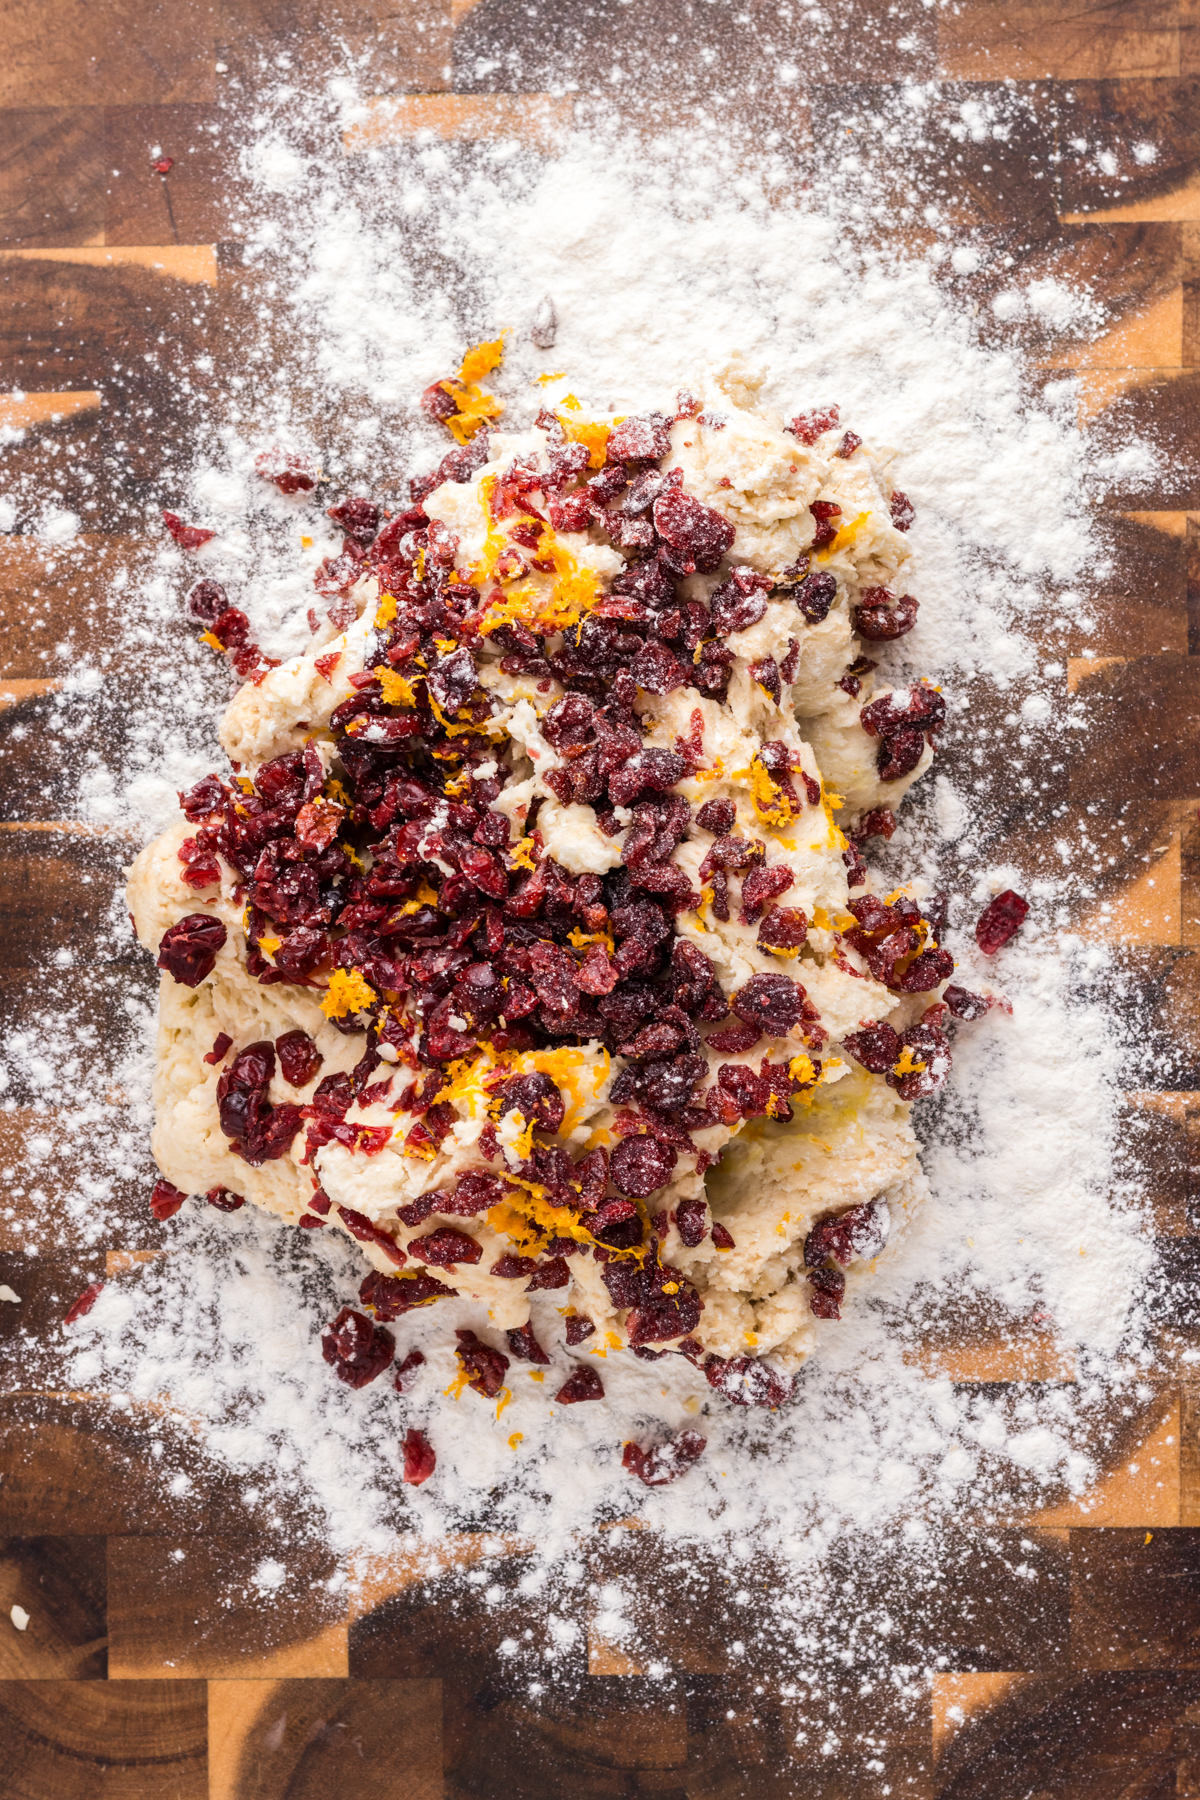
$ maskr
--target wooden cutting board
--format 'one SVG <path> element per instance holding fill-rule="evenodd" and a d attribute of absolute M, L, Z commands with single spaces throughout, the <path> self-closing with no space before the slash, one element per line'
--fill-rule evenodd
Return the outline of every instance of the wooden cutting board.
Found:
<path fill-rule="evenodd" d="M 336 39 L 363 55 L 380 102 L 347 145 L 349 155 L 423 127 L 459 140 L 517 133 L 545 144 L 566 104 L 549 93 L 566 65 L 584 94 L 620 88 L 628 115 L 655 117 L 719 91 L 737 117 L 776 125 L 798 175 L 903 81 L 930 83 L 931 105 L 957 110 L 1008 81 L 1022 116 L 1006 141 L 968 141 L 940 181 L 954 223 L 1013 259 L 1004 275 L 1083 271 L 1111 306 L 1109 329 L 1083 352 L 1046 331 L 1023 342 L 1045 380 L 1078 375 L 1085 425 L 1111 440 L 1131 426 L 1163 447 L 1154 479 L 1099 497 L 1111 566 L 1085 593 L 1100 626 L 1086 640 L 1045 628 L 1044 651 L 1095 704 L 1089 742 L 1009 824 L 1031 872 L 1081 815 L 1112 861 L 1080 930 L 1117 941 L 1139 983 L 1162 1084 L 1127 1095 L 1127 1139 L 1151 1182 L 1160 1247 L 1176 1282 L 1162 1315 L 1163 1344 L 1186 1349 L 1200 1329 L 1200 1207 L 1193 1142 L 1200 1114 L 1200 15 L 1188 0 L 1129 0 L 1081 11 L 1058 0 L 967 0 L 940 9 L 911 0 L 831 0 L 821 29 L 772 5 L 554 1 L 534 20 L 518 0 L 346 0 L 338 17 L 284 1 L 12 0 L 0 68 L 0 423 L 26 431 L 9 462 L 25 472 L 72 466 L 89 531 L 66 556 L 27 536 L 1 538 L 0 1006 L 37 1028 L 30 974 L 58 946 L 87 964 L 128 842 L 65 817 L 36 728 L 65 632 L 99 651 L 121 638 L 109 577 L 141 556 L 146 500 L 181 427 L 166 374 L 137 359 L 161 335 L 186 359 L 232 341 L 253 295 L 229 221 L 238 186 L 234 116 L 261 55 L 287 56 L 308 83 L 339 67 Z M 572 1680 L 538 1696 L 505 1674 L 486 1604 L 454 1606 L 401 1559 L 374 1563 L 350 1610 L 327 1590 L 334 1559 L 313 1543 L 284 1606 L 227 1605 L 274 1545 L 213 1470 L 178 1498 L 146 1451 L 146 1418 L 95 1396 L 31 1390 L 23 1381 L 19 1334 L 53 1324 L 92 1274 L 131 1279 L 162 1238 L 133 1179 L 111 1241 L 89 1253 L 29 1174 L 28 1138 L 48 1129 L 19 1093 L 0 1117 L 0 1277 L 23 1297 L 0 1311 L 0 1791 L 16 1800 L 325 1800 L 348 1785 L 387 1797 L 661 1796 L 661 1800 L 808 1797 L 1200 1796 L 1200 1441 L 1196 1387 L 1172 1375 L 1149 1385 L 1098 1453 L 1104 1472 L 1093 1495 L 1028 1517 L 962 1521 L 937 1589 L 923 1593 L 900 1564 L 875 1571 L 876 1597 L 893 1618 L 894 1680 L 839 1665 L 797 1685 L 754 1603 L 771 1573 L 687 1565 L 643 1532 L 601 1532 L 588 1550 L 593 1578 L 656 1585 L 654 1674 L 592 1630 L 560 1666 Z M 1017 1342 L 951 1332 L 920 1347 L 923 1363 L 989 1393 L 1075 1377 L 1033 1325 Z M 516 1586 L 522 1548 L 464 1535 L 444 1545 L 446 1567 L 485 1566 L 488 1585 Z M 95 1022 L 110 1029 L 113 992 L 140 967 L 133 947 L 95 982 Z M 53 1140 L 49 1167 L 80 1168 L 87 1144 Z M 116 363 L 136 372 L 118 411 L 105 401 Z M 781 92 L 774 75 L 785 50 L 802 82 Z M 914 1671 L 933 1647 L 932 1683 Z M 23 1254 L 33 1223 L 42 1254 Z M 529 1599 L 531 1622 L 554 1603 Z"/>

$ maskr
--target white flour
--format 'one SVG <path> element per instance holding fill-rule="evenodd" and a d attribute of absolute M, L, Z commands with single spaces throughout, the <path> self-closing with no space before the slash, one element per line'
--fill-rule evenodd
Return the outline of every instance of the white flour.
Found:
<path fill-rule="evenodd" d="M 222 580 L 275 656 L 306 642 L 312 565 L 335 542 L 328 520 L 253 479 L 253 453 L 273 442 L 319 453 L 337 483 L 395 501 L 444 448 L 411 404 L 479 336 L 512 332 L 500 391 L 516 394 L 541 370 L 566 370 L 583 401 L 628 408 L 662 399 L 735 351 L 770 372 L 764 399 L 784 411 L 835 400 L 859 434 L 893 445 L 918 519 L 912 535 L 922 616 L 904 651 L 949 692 L 1003 693 L 1032 763 L 1058 754 L 1068 715 L 1061 667 L 1041 664 L 1023 622 L 1082 610 L 1072 585 L 1094 557 L 1084 495 L 1091 471 L 1063 395 L 1035 401 L 1015 354 L 981 347 L 968 312 L 934 276 L 953 251 L 960 273 L 975 266 L 944 229 L 909 262 L 852 243 L 845 228 L 871 194 L 844 171 L 802 211 L 781 187 L 782 166 L 682 134 L 652 149 L 580 139 L 537 166 L 510 147 L 423 145 L 317 159 L 294 147 L 286 102 L 266 98 L 244 156 L 259 183 L 243 231 L 262 321 L 214 408 L 201 460 L 162 500 L 221 535 L 195 558 L 164 547 L 153 574 L 124 595 L 149 665 L 115 760 L 93 753 L 79 784 L 84 816 L 151 834 L 174 813 L 174 790 L 216 764 L 213 724 L 220 697 L 207 651 L 184 644 L 169 667 L 153 667 L 156 639 L 199 572 Z M 1134 1288 L 1150 1264 L 1135 1203 L 1113 1176 L 1120 1033 L 1101 1000 L 1075 998 L 1105 956 L 1057 929 L 1058 886 L 987 865 L 988 819 L 1011 779 L 1003 758 L 974 771 L 966 746 L 914 795 L 887 864 L 906 873 L 970 872 L 951 942 L 968 983 L 982 968 L 969 929 L 981 902 L 1012 881 L 1035 902 L 1028 926 L 993 966 L 1015 1010 L 960 1029 L 949 1096 L 918 1125 L 936 1198 L 882 1272 L 876 1299 L 834 1324 L 792 1407 L 777 1415 L 727 1408 L 684 1363 L 609 1359 L 603 1404 L 552 1409 L 555 1371 L 540 1384 L 514 1364 L 514 1400 L 501 1417 L 472 1391 L 451 1400 L 453 1308 L 448 1304 L 397 1324 L 399 1353 L 420 1344 L 429 1362 L 403 1400 L 384 1379 L 356 1394 L 339 1387 L 320 1359 L 318 1329 L 357 1286 L 357 1261 L 314 1233 L 285 1234 L 250 1210 L 220 1220 L 190 1208 L 173 1222 L 169 1258 L 107 1288 L 89 1318 L 66 1334 L 71 1353 L 53 1385 L 161 1396 L 204 1425 L 205 1448 L 248 1477 L 265 1463 L 326 1522 L 339 1553 L 394 1548 L 399 1528 L 426 1540 L 467 1523 L 534 1536 L 543 1557 L 565 1553 L 577 1532 L 634 1510 L 671 1532 L 784 1553 L 806 1568 L 843 1527 L 875 1532 L 923 1512 L 1002 1509 L 1002 1495 L 1083 1489 L 1091 1475 L 1085 1417 L 1125 1375 Z M 998 1406 L 906 1362 L 931 1316 L 956 1307 L 1014 1325 L 1035 1312 L 1097 1372 L 1094 1381 Z M 70 1204 L 100 1242 L 106 1186 L 140 1150 L 148 1120 L 149 1014 L 143 1009 L 136 1052 L 118 1073 L 134 1104 L 79 1114 L 100 1153 L 100 1174 Z M 97 1094 L 113 1076 L 102 1042 L 85 1042 L 60 1010 L 44 1035 L 6 1046 L 13 1083 L 57 1110 L 62 1058 L 72 1054 Z M 650 1493 L 620 1473 L 621 1444 L 691 1424 L 709 1436 L 706 1455 L 678 1485 Z M 425 1427 L 439 1457 L 435 1477 L 419 1490 L 400 1487 L 400 1439 L 409 1424 Z M 1094 305 L 1045 293 L 1010 301 L 1091 325 Z M 554 349 L 535 350 L 528 326 L 547 293 L 560 321 Z M 89 670 L 76 667 L 67 694 L 75 708 L 88 703 Z M 32 502 L 13 492 L 14 516 L 30 518 Z M 546 1342 L 560 1340 L 547 1294 Z M 346 95 L 345 125 L 362 115 Z"/>

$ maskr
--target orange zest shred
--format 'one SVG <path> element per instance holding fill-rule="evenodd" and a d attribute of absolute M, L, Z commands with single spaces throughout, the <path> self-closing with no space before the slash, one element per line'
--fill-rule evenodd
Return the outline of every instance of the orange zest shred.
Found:
<path fill-rule="evenodd" d="M 333 972 L 329 981 L 327 994 L 321 1005 L 321 1009 L 328 1018 L 341 1018 L 369 1007 L 377 998 L 376 992 L 367 982 L 360 971 L 339 969 Z"/>
<path fill-rule="evenodd" d="M 444 422 L 460 446 L 467 444 L 488 421 L 501 415 L 505 409 L 504 402 L 481 388 L 477 383 L 501 362 L 504 347 L 502 338 L 472 347 L 464 356 L 458 378 L 444 381 L 438 385 L 455 401 L 456 411 Z"/>

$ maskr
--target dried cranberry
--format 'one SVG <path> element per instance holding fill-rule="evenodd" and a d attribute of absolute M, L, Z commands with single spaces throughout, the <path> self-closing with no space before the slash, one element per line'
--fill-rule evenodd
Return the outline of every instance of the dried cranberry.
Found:
<path fill-rule="evenodd" d="M 644 644 L 629 666 L 629 674 L 638 687 L 652 693 L 664 695 L 686 685 L 688 681 L 688 672 L 664 644 L 653 640 Z"/>
<path fill-rule="evenodd" d="M 244 611 L 235 607 L 227 607 L 212 624 L 212 632 L 225 649 L 239 648 L 247 645 L 250 627 L 248 617 Z"/>
<path fill-rule="evenodd" d="M 881 741 L 876 756 L 876 766 L 881 781 L 889 782 L 901 779 L 912 772 L 919 764 L 926 748 L 926 739 L 921 731 L 904 729 Z"/>
<path fill-rule="evenodd" d="M 409 1254 L 425 1264 L 436 1267 L 453 1268 L 461 1264 L 473 1265 L 479 1263 L 482 1253 L 482 1246 L 475 1238 L 453 1227 L 442 1227 L 427 1235 L 410 1241 L 407 1248 Z"/>
<path fill-rule="evenodd" d="M 703 1242 L 708 1232 L 708 1204 L 701 1198 L 695 1197 L 681 1201 L 675 1210 L 675 1222 L 681 1241 L 686 1247 L 693 1248 Z"/>
<path fill-rule="evenodd" d="M 563 1257 L 557 1256 L 540 1263 L 526 1286 L 526 1292 L 560 1289 L 570 1284 L 570 1271 Z"/>
<path fill-rule="evenodd" d="M 504 1376 L 510 1360 L 501 1352 L 487 1345 L 470 1329 L 458 1329 L 455 1334 L 458 1341 L 456 1352 L 461 1368 L 467 1379 L 467 1385 L 486 1398 L 495 1398 L 504 1386 Z"/>
<path fill-rule="evenodd" d="M 733 801 L 727 798 L 718 798 L 708 801 L 697 813 L 697 822 L 702 828 L 711 832 L 720 837 L 729 833 L 736 819 L 736 808 Z"/>
<path fill-rule="evenodd" d="M 527 1279 L 537 1267 L 536 1259 L 511 1253 L 504 1253 L 489 1268 L 489 1274 L 502 1279 Z"/>
<path fill-rule="evenodd" d="M 562 1095 L 550 1077 L 543 1073 L 512 1076 L 502 1083 L 499 1092 L 501 1117 L 513 1110 L 520 1111 L 527 1124 L 533 1122 L 538 1128 L 551 1133 L 558 1131 L 565 1116 L 566 1105 Z"/>
<path fill-rule="evenodd" d="M 88 1285 L 72 1304 L 65 1315 L 63 1321 L 64 1325 L 70 1325 L 90 1313 L 105 1285 L 104 1281 L 97 1281 Z"/>
<path fill-rule="evenodd" d="M 711 1229 L 712 1242 L 717 1249 L 727 1251 L 736 1248 L 735 1241 L 727 1228 L 718 1222 L 714 1222 Z"/>
<path fill-rule="evenodd" d="M 556 1402 L 565 1405 L 604 1399 L 604 1390 L 600 1377 L 593 1367 L 580 1364 L 555 1396 Z"/>
<path fill-rule="evenodd" d="M 841 1317 L 840 1307 L 845 1295 L 846 1278 L 841 1270 L 820 1268 L 810 1271 L 808 1279 L 810 1284 L 810 1309 L 815 1316 L 835 1320 Z"/>
<path fill-rule="evenodd" d="M 226 590 L 216 581 L 205 579 L 194 585 L 188 598 L 188 612 L 196 620 L 210 626 L 229 606 Z"/>
<path fill-rule="evenodd" d="M 672 487 L 664 490 L 653 503 L 654 525 L 660 537 L 678 554 L 679 573 L 710 572 L 716 569 L 722 558 L 732 546 L 735 536 L 735 527 L 718 512 L 703 505 L 680 488 Z"/>
<path fill-rule="evenodd" d="M 244 1197 L 223 1187 L 219 1186 L 206 1191 L 205 1198 L 207 1204 L 219 1211 L 229 1213 L 239 1210 L 245 1205 Z"/>
<path fill-rule="evenodd" d="M 894 600 L 886 589 L 868 589 L 863 592 L 862 602 L 853 609 L 852 618 L 855 630 L 868 641 L 875 642 L 891 641 L 908 633 L 916 623 L 919 607 L 918 601 L 910 595 L 903 595 Z"/>
<path fill-rule="evenodd" d="M 858 1032 L 847 1035 L 843 1040 L 844 1046 L 860 1065 L 873 1073 L 885 1073 L 891 1069 L 902 1053 L 900 1039 L 894 1028 L 886 1021 L 876 1021 L 862 1027 Z"/>
<path fill-rule="evenodd" d="M 985 954 L 994 954 L 1013 937 L 1024 921 L 1030 909 L 1029 902 L 1012 890 L 1005 890 L 991 901 L 981 914 L 975 929 L 976 943 Z"/>
<path fill-rule="evenodd" d="M 222 1062 L 228 1050 L 232 1046 L 233 1040 L 228 1034 L 223 1032 L 218 1034 L 214 1041 L 212 1048 L 203 1058 L 204 1062 L 210 1066 L 216 1066 Z"/>
<path fill-rule="evenodd" d="M 930 732 L 939 730 L 944 723 L 946 715 L 946 703 L 943 694 L 924 683 L 918 683 L 909 688 L 894 690 L 884 694 L 861 709 L 860 722 L 869 735 L 887 738 L 904 728 Z"/>
<path fill-rule="evenodd" d="M 327 509 L 327 515 L 341 527 L 345 535 L 364 549 L 369 548 L 378 533 L 381 509 L 372 500 L 361 497 L 353 497 Z"/>
<path fill-rule="evenodd" d="M 396 1345 L 392 1334 L 363 1315 L 346 1306 L 323 1332 L 321 1341 L 324 1360 L 333 1367 L 339 1380 L 356 1390 L 378 1377 L 392 1362 Z"/>
<path fill-rule="evenodd" d="M 753 679 L 776 705 L 781 701 L 782 687 L 779 666 L 773 656 L 768 655 L 750 664 L 749 673 Z"/>
<path fill-rule="evenodd" d="M 747 1024 L 775 1035 L 787 1035 L 802 1019 L 805 992 L 802 987 L 783 974 L 761 973 L 754 976 L 733 997 L 731 1004 L 735 1014 Z"/>
<path fill-rule="evenodd" d="M 711 1355 L 705 1359 L 703 1372 L 710 1386 L 734 1404 L 763 1406 L 775 1408 L 781 1405 L 790 1397 L 793 1385 L 792 1379 L 768 1365 L 745 1356 L 731 1359 Z"/>
<path fill-rule="evenodd" d="M 393 1378 L 393 1384 L 395 1391 L 403 1393 L 408 1391 L 414 1384 L 418 1370 L 425 1365 L 426 1360 L 422 1352 L 414 1349 L 408 1353 L 397 1366 Z"/>
<path fill-rule="evenodd" d="M 164 1221 L 178 1212 L 188 1196 L 164 1179 L 160 1179 L 155 1185 L 151 1194 L 150 1207 L 153 1215 L 157 1220 Z"/>
<path fill-rule="evenodd" d="M 183 985 L 193 989 L 213 971 L 218 953 L 225 943 L 227 936 L 226 927 L 220 919 L 209 913 L 194 913 L 186 916 L 167 929 L 160 943 L 157 966 Z"/>
<path fill-rule="evenodd" d="M 609 434 L 607 452 L 609 459 L 620 462 L 641 461 L 656 461 L 667 455 L 670 449 L 670 420 L 660 413 L 652 412 L 647 414 L 627 417 L 618 422 Z"/>
<path fill-rule="evenodd" d="M 186 525 L 178 514 L 163 508 L 162 518 L 167 531 L 181 548 L 188 550 L 198 549 L 217 535 L 213 530 Z"/>
<path fill-rule="evenodd" d="M 293 1087 L 303 1087 L 315 1077 L 323 1062 L 323 1058 L 311 1037 L 301 1029 L 293 1029 L 276 1040 L 275 1047 L 282 1076 Z"/>
<path fill-rule="evenodd" d="M 650 1487 L 667 1485 L 678 1479 L 693 1466 L 705 1449 L 708 1440 L 696 1432 L 688 1430 L 681 1433 L 675 1438 L 646 1450 L 631 1441 L 625 1444 L 622 1460 L 622 1467 Z"/>
<path fill-rule="evenodd" d="M 434 1473 L 436 1466 L 436 1454 L 423 1431 L 415 1427 L 408 1430 L 402 1445 L 403 1457 L 403 1480 L 406 1484 L 420 1486 Z"/>
<path fill-rule="evenodd" d="M 472 696 L 477 684 L 477 673 L 474 658 L 470 650 L 463 646 L 433 665 L 427 677 L 427 686 L 432 697 L 445 714 L 452 716 L 465 706 Z"/>
<path fill-rule="evenodd" d="M 822 622 L 828 615 L 837 597 L 837 581 L 831 573 L 822 572 L 810 575 L 800 582 L 793 591 L 795 602 L 807 624 L 814 625 Z"/>
<path fill-rule="evenodd" d="M 786 429 L 803 444 L 810 447 L 815 444 L 820 436 L 836 427 L 839 422 L 839 408 L 836 404 L 799 414 L 790 421 Z"/>
<path fill-rule="evenodd" d="M 857 434 L 847 430 L 833 455 L 847 461 L 861 445 L 863 441 Z"/>
<path fill-rule="evenodd" d="M 949 951 L 939 948 L 924 951 L 913 959 L 899 979 L 898 988 L 901 993 L 929 993 L 953 973 L 954 960 Z"/>
<path fill-rule="evenodd" d="M 740 566 L 733 569 L 727 579 L 714 590 L 710 601 L 712 622 L 718 633 L 727 634 L 747 630 L 761 620 L 766 611 L 770 578 L 747 566 Z"/>
<path fill-rule="evenodd" d="M 527 1321 L 522 1327 L 510 1329 L 506 1334 L 509 1347 L 513 1356 L 519 1360 L 545 1365 L 549 1364 L 551 1360 L 536 1338 L 531 1321 Z"/>
<path fill-rule="evenodd" d="M 255 469 L 260 477 L 276 486 L 280 492 L 290 495 L 300 491 L 309 491 L 314 488 L 318 475 L 318 469 L 312 459 L 304 455 L 273 447 L 255 457 Z"/>
<path fill-rule="evenodd" d="M 915 518 L 915 510 L 907 496 L 896 488 L 891 494 L 889 506 L 892 525 L 900 532 L 907 532 Z"/>
<path fill-rule="evenodd" d="M 361 1242 L 371 1244 L 378 1248 L 397 1266 L 403 1265 L 407 1259 L 405 1251 L 391 1234 L 387 1233 L 359 1211 L 339 1204 L 339 1216 L 352 1236 Z"/>
<path fill-rule="evenodd" d="M 797 950 L 807 941 L 808 921 L 806 913 L 800 908 L 775 907 L 771 909 L 763 919 L 757 935 L 757 943 L 760 948 L 770 952 L 789 952 Z"/>
<path fill-rule="evenodd" d="M 568 1346 L 576 1346 L 594 1334 L 596 1328 L 592 1320 L 585 1315 L 573 1313 L 567 1315 L 565 1322 L 565 1336 Z"/>
<path fill-rule="evenodd" d="M 819 1221 L 807 1235 L 804 1248 L 805 1263 L 812 1270 L 831 1260 L 844 1268 L 856 1260 L 874 1258 L 881 1253 L 887 1242 L 890 1229 L 890 1212 L 885 1200 L 875 1199 Z"/>
<path fill-rule="evenodd" d="M 426 1271 L 403 1277 L 392 1276 L 373 1270 L 360 1283 L 359 1296 L 363 1305 L 369 1307 L 381 1321 L 394 1319 L 418 1306 L 453 1294 L 454 1290 L 444 1285 Z"/>
<path fill-rule="evenodd" d="M 665 1184 L 676 1164 L 677 1152 L 673 1146 L 654 1136 L 640 1135 L 623 1139 L 611 1152 L 609 1172 L 613 1184 L 621 1194 L 645 1199 Z"/>
<path fill-rule="evenodd" d="M 781 862 L 769 867 L 757 866 L 744 876 L 742 886 L 740 922 L 744 924 L 752 923 L 759 918 L 766 904 L 794 885 L 793 873 Z"/>
<path fill-rule="evenodd" d="M 943 990 L 943 998 L 951 1013 L 957 1018 L 964 1021 L 973 1021 L 983 1016 L 989 1009 L 992 1003 L 990 998 L 975 993 L 956 984 L 951 984 Z"/>
<path fill-rule="evenodd" d="M 880 836 L 887 840 L 892 837 L 896 829 L 897 823 L 894 813 L 887 807 L 870 810 L 862 816 L 854 835 L 858 842 L 864 842 L 872 836 Z"/>

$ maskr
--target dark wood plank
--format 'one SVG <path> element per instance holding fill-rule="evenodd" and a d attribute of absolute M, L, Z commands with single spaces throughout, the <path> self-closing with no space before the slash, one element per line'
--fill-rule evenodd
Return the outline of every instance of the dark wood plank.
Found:
<path fill-rule="evenodd" d="M 4 1745 L 6 1795 L 12 1800 L 92 1800 L 100 1792 L 106 1800 L 144 1800 L 153 1793 L 157 1800 L 208 1800 L 205 1686 L 200 1682 L 0 1681 L 0 1740 Z"/>
<path fill-rule="evenodd" d="M 104 113 L 110 165 L 104 209 L 105 242 L 110 245 L 201 244 L 237 237 L 239 203 L 245 189 L 238 162 L 241 134 L 230 113 L 217 106 L 109 106 Z M 174 165 L 165 177 L 153 168 L 160 156 L 172 158 Z"/>
<path fill-rule="evenodd" d="M 194 1533 L 203 1528 L 209 1513 L 212 1480 L 190 1444 L 148 1409 L 120 1410 L 106 1400 L 47 1394 L 0 1396 L 0 1455 L 7 1472 L 0 1494 L 0 1531 L 13 1536 L 44 1534 L 76 1535 Z M 165 1446 L 161 1458 L 150 1454 L 156 1440 Z"/>
<path fill-rule="evenodd" d="M 442 1800 L 441 1683 L 437 1681 L 285 1680 L 270 1681 L 214 1681 L 209 1684 L 210 1760 L 210 1800 L 330 1800 L 330 1796 L 366 1791 L 398 1800 Z"/>
<path fill-rule="evenodd" d="M 104 6 L 89 5 L 89 0 L 13 0 L 6 11 L 5 57 L 0 72 L 0 104 L 9 107 L 61 107 L 213 100 L 215 94 L 212 18 L 208 4 L 172 5 L 160 0 L 107 0 Z"/>
<path fill-rule="evenodd" d="M 0 111 L 0 242 L 15 247 L 81 245 L 103 241 L 106 156 L 103 113 L 85 106 Z"/>
<path fill-rule="evenodd" d="M 1192 77 L 1107 81 L 1077 81 L 1056 86 L 1055 101 L 1058 123 L 1060 205 L 1063 212 L 1076 213 L 1151 201 L 1187 184 L 1200 170 L 1200 136 L 1195 128 L 1200 101 L 1200 78 Z"/>
<path fill-rule="evenodd" d="M 1053 76 L 1065 80 L 1173 76 L 1179 72 L 1178 8 L 1171 0 L 1117 0 L 1116 4 L 1073 5 L 1069 0 L 1023 0 L 1015 6 L 1004 0 L 968 0 L 938 16 L 939 73 L 950 78 L 1035 80 Z"/>
<path fill-rule="evenodd" d="M 328 1629 L 345 1619 L 345 1599 L 327 1589 L 337 1561 L 322 1544 L 301 1537 L 282 1547 L 278 1532 L 254 1530 L 231 1523 L 219 1537 L 109 1537 L 108 1544 L 109 1670 L 114 1678 L 141 1680 L 156 1676 L 225 1676 L 263 1673 L 286 1652 L 299 1673 L 345 1670 L 344 1629 L 341 1650 Z"/>
<path fill-rule="evenodd" d="M 1071 1662 L 1078 1669 L 1164 1668 L 1194 1670 L 1200 1668 L 1200 1532 L 1181 1528 L 1159 1531 L 1091 1529 L 1071 1533 Z"/>
<path fill-rule="evenodd" d="M 32 1537 L 0 1539 L 0 1625 L 14 1606 L 20 1606 L 29 1617 L 24 1630 L 0 1630 L 0 1680 L 96 1680 L 106 1675 L 106 1541 L 99 1537 Z"/>

